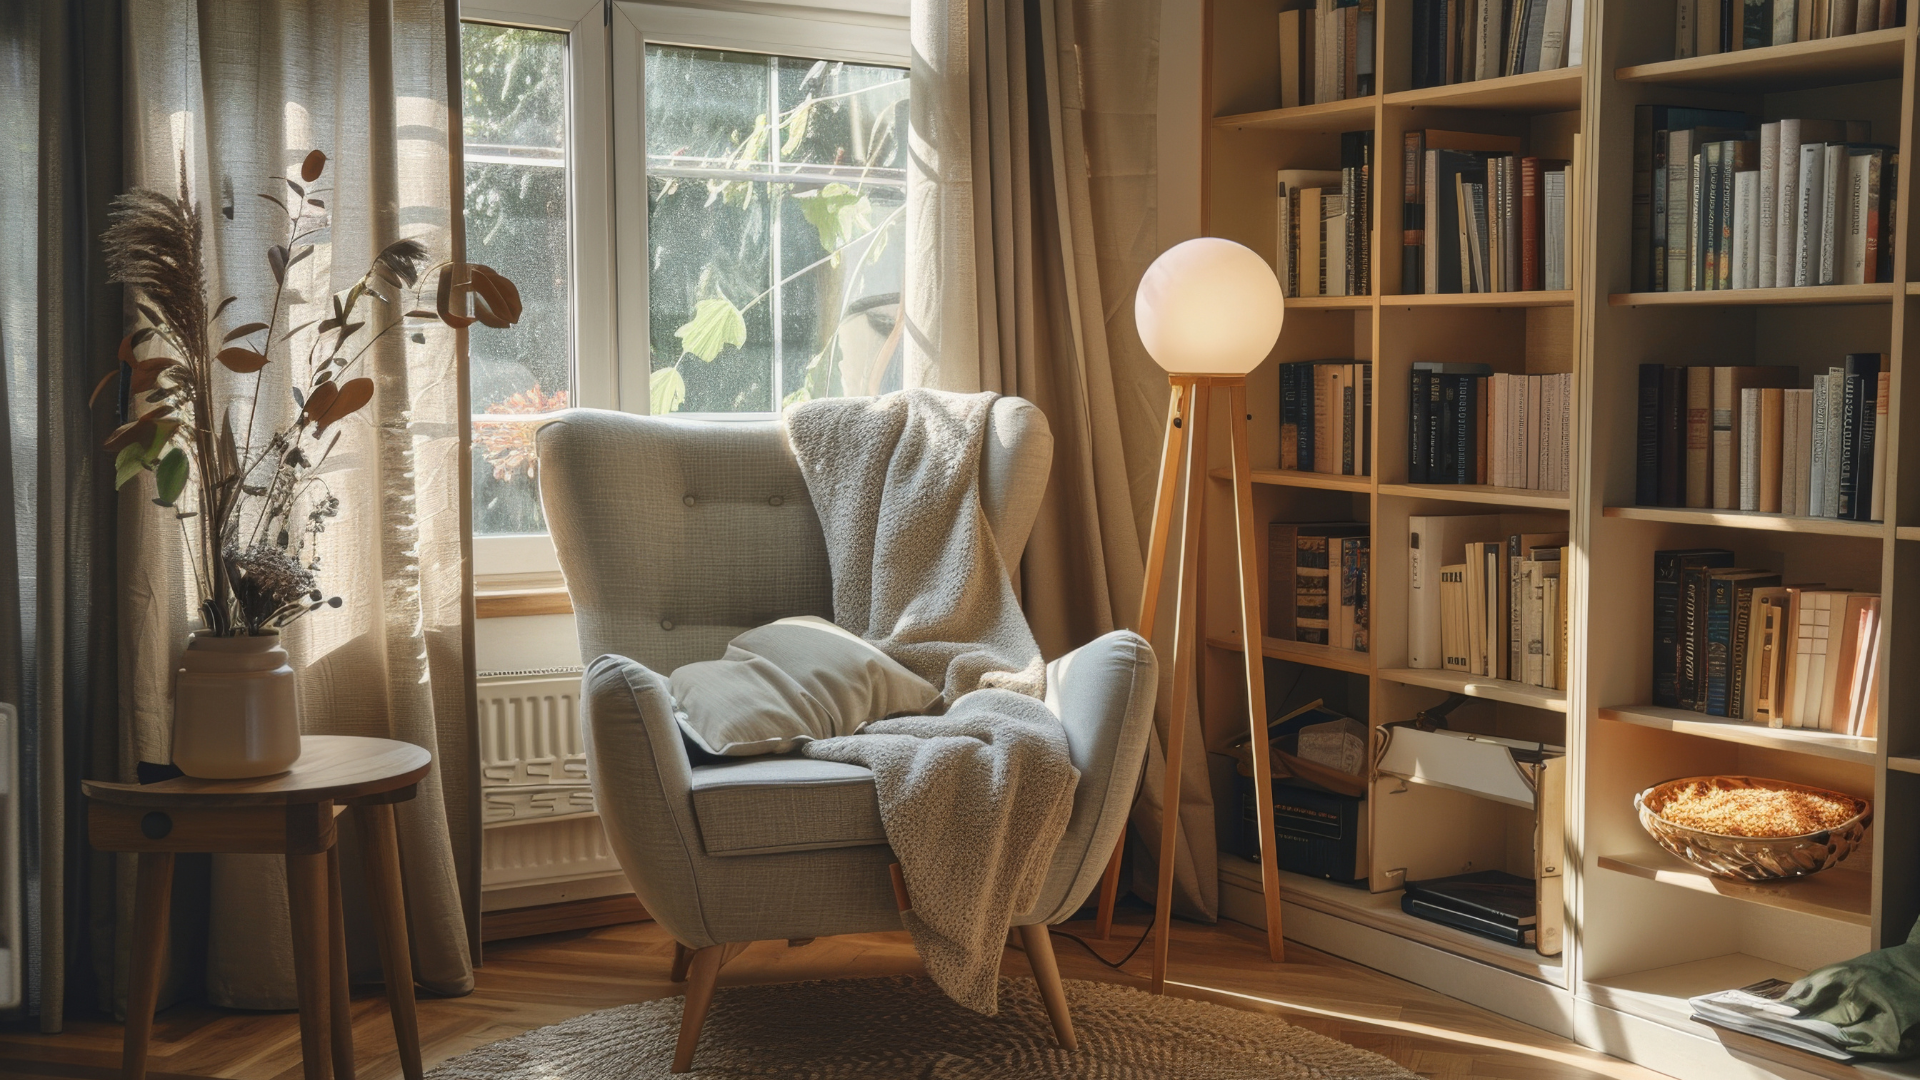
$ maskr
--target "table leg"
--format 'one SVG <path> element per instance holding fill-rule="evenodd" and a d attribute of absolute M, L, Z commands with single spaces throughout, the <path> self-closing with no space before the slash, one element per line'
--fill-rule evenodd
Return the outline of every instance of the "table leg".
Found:
<path fill-rule="evenodd" d="M 387 994 L 404 1076 L 409 1080 L 419 1080 L 424 1075 L 422 1067 L 396 821 L 392 803 L 356 804 L 353 811 L 359 829 L 365 871 L 377 929 Z"/>
<path fill-rule="evenodd" d="M 355 1080 L 354 1051 L 340 873 L 339 849 L 337 844 L 327 850 L 327 883 L 329 895 L 330 979 L 330 1017 L 334 1080 Z"/>
<path fill-rule="evenodd" d="M 327 855 L 323 852 L 311 854 L 290 854 L 285 857 L 296 981 L 299 1001 L 303 1065 L 305 1080 L 329 1080 L 331 1071 L 329 951 L 330 945 Z"/>
<path fill-rule="evenodd" d="M 146 1058 L 168 936 L 170 895 L 175 855 L 165 852 L 145 852 L 138 855 L 136 888 L 122 1073 L 125 1080 L 143 1080 L 146 1074 Z"/>

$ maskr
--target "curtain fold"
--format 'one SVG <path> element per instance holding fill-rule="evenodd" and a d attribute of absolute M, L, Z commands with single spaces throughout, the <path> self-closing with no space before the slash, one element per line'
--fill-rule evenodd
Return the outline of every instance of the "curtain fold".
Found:
<path fill-rule="evenodd" d="M 1052 657 L 1138 617 L 1145 545 L 1167 396 L 1166 378 L 1140 345 L 1132 320 L 1133 290 L 1157 251 L 1156 150 L 1159 0 L 914 0 L 911 15 L 911 154 L 909 167 L 906 360 L 908 383 L 964 392 L 991 390 L 1032 399 L 1048 417 L 1057 443 L 1048 490 L 1019 571 L 1023 605 L 1043 650 Z M 1198 709 L 1190 709 L 1180 814 L 1184 842 L 1176 872 L 1176 905 L 1184 915 L 1212 919 L 1217 911 L 1216 841 Z M 1155 745 L 1135 821 L 1152 837 L 1159 835 L 1161 750 Z M 1167 729 L 1169 680 L 1162 679 L 1158 724 Z M 1151 875 L 1150 850 L 1140 864 Z"/>
<path fill-rule="evenodd" d="M 114 496 L 98 443 L 112 427 L 110 409 L 89 410 L 87 400 L 97 377 L 111 366 L 121 317 L 120 289 L 108 284 L 94 237 L 121 177 L 121 15 L 113 0 L 31 0 L 0 5 L 0 300 L 0 388 L 7 419 L 0 427 L 0 700 L 20 708 L 23 926 L 0 932 L 23 934 L 26 957 L 21 1005 L 0 1019 L 35 1018 L 41 1031 L 59 1031 L 70 1004 L 90 1004 L 93 992 L 88 950 L 90 891 L 113 867 L 87 848 L 78 779 L 110 769 L 116 748 Z"/>
<path fill-rule="evenodd" d="M 266 248 L 286 240 L 286 217 L 256 192 L 281 195 L 309 148 L 327 153 L 325 229 L 313 256 L 288 271 L 287 327 L 327 317 L 330 297 L 356 281 L 378 250 L 400 237 L 418 238 L 437 259 L 453 255 L 457 146 L 449 67 L 459 61 L 443 0 L 358 0 L 328 5 L 286 0 L 146 0 L 129 8 L 129 184 L 171 191 L 183 165 L 207 225 L 210 289 L 239 298 L 234 315 L 264 319 L 275 284 L 266 264 Z M 471 990 L 478 865 L 473 858 L 470 588 L 465 570 L 466 430 L 460 343 L 454 331 L 435 323 L 415 343 L 396 333 L 371 345 L 357 366 L 377 384 L 372 405 L 344 423 L 323 477 L 342 509 L 316 540 L 322 587 L 346 603 L 299 620 L 285 637 L 297 669 L 304 731 L 403 739 L 433 751 L 436 765 L 414 800 L 397 806 L 416 978 L 429 991 L 453 995 Z M 190 627 L 190 584 L 173 523 L 151 510 L 145 477 L 123 491 L 125 726 L 137 761 L 169 761 L 172 675 Z M 204 957 L 176 955 L 176 967 L 204 961 L 204 994 L 217 1005 L 286 1009 L 295 1005 L 282 861 L 273 856 L 217 856 L 210 861 Z M 308 344 L 310 329 L 269 350 L 253 432 L 257 439 L 294 415 L 289 379 Z M 350 964 L 357 977 L 379 969 L 358 880 L 358 837 L 342 830 Z M 252 392 L 252 377 L 231 376 L 227 393 Z"/>

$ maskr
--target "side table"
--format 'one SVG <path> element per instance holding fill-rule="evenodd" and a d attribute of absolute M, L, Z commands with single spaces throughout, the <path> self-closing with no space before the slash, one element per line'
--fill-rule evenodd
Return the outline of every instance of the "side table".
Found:
<path fill-rule="evenodd" d="M 181 853 L 279 854 L 285 856 L 305 1080 L 353 1080 L 353 1055 L 335 818 L 350 806 L 358 828 L 392 1017 L 405 1077 L 418 1080 L 422 1072 L 394 803 L 411 799 L 431 768 L 431 754 L 421 747 L 393 740 L 342 736 L 305 736 L 301 758 L 286 772 L 270 777 L 241 780 L 205 780 L 181 777 L 145 786 L 87 781 L 89 840 L 98 851 L 138 853 L 138 873 L 122 1075 L 129 1080 L 143 1079 L 167 933 L 174 855 Z"/>

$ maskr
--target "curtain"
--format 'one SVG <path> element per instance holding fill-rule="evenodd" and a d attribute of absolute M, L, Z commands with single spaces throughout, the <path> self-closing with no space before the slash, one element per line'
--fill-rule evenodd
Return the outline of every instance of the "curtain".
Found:
<path fill-rule="evenodd" d="M 1139 617 L 1143 566 L 1167 397 L 1167 381 L 1139 342 L 1132 320 L 1133 290 L 1157 251 L 1156 148 L 1159 0 L 914 0 L 911 16 L 911 152 L 909 165 L 906 362 L 910 383 L 958 391 L 988 390 L 1030 398 L 1048 416 L 1057 444 L 1048 489 L 1020 570 L 1023 605 L 1043 650 L 1051 657 Z M 1185 915 L 1211 919 L 1217 911 L 1216 839 L 1198 709 L 1190 708 L 1182 771 L 1180 863 L 1176 866 L 1176 907 Z M 1161 813 L 1162 749 L 1155 744 L 1134 821 L 1155 844 L 1142 846 L 1137 864 L 1151 881 Z M 1170 680 L 1162 678 L 1158 722 L 1165 740 Z M 1163 627 L 1170 629 L 1172 604 L 1162 601 Z"/>
<path fill-rule="evenodd" d="M 59 1031 L 69 1002 L 89 1002 L 92 992 L 86 963 L 89 888 L 95 872 L 112 866 L 89 853 L 77 781 L 112 766 L 116 726 L 114 500 L 110 465 L 98 449 L 113 420 L 107 407 L 90 411 L 86 402 L 95 381 L 113 362 L 121 308 L 120 289 L 108 285 L 95 242 L 105 205 L 121 186 L 121 9 L 115 0 L 0 2 L 0 393 L 7 421 L 0 423 L 0 701 L 18 706 L 23 847 L 20 889 L 26 959 L 22 1007 L 0 1013 L 0 1019 L 35 1017 L 42 1031 Z"/>
<path fill-rule="evenodd" d="M 327 153 L 325 212 L 331 217 L 314 255 L 287 271 L 289 328 L 327 317 L 330 297 L 358 279 L 376 252 L 398 237 L 416 237 L 438 258 L 457 257 L 457 99 L 449 96 L 457 26 L 443 0 L 145 0 L 128 8 L 128 183 L 170 192 L 183 166 L 207 225 L 210 289 L 238 298 L 228 322 L 264 319 L 275 287 L 264 253 L 286 239 L 286 217 L 259 192 L 283 197 L 309 148 Z M 416 978 L 428 991 L 454 995 L 471 990 L 478 918 L 471 646 L 466 405 L 459 337 L 436 323 L 417 342 L 388 334 L 358 364 L 377 383 L 373 403 L 344 423 L 323 475 L 341 510 L 317 539 L 322 587 L 345 605 L 305 616 L 285 637 L 296 668 L 304 731 L 404 739 L 433 751 L 436 766 L 414 800 L 397 806 Z M 137 760 L 169 761 L 173 672 L 190 629 L 191 588 L 175 522 L 148 506 L 150 477 L 122 491 L 124 722 Z M 217 856 L 208 871 L 203 950 L 175 950 L 175 967 L 204 964 L 204 995 L 218 1005 L 262 1009 L 295 1006 L 283 870 L 278 856 Z M 258 439 L 296 411 L 289 382 L 313 330 L 270 350 L 251 433 Z M 353 828 L 341 830 L 350 963 L 356 977 L 377 973 Z M 229 376 L 228 393 L 252 394 L 252 376 Z"/>

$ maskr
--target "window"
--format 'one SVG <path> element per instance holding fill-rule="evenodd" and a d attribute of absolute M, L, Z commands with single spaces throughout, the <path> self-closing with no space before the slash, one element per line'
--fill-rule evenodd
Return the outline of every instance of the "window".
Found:
<path fill-rule="evenodd" d="M 544 533 L 533 453 L 533 417 L 568 406 L 574 385 L 567 131 L 567 35 L 546 30 L 468 23 L 462 29 L 466 233 L 468 260 L 491 266 L 517 283 L 523 302 L 522 321 L 512 330 L 498 331 L 475 325 L 469 333 L 470 391 L 473 413 L 474 532 L 479 536 Z"/>
<path fill-rule="evenodd" d="M 876 394 L 901 384 L 898 341 L 905 197 L 907 72 L 899 68 L 648 43 L 645 50 L 645 134 L 647 182 L 649 401 L 653 413 L 766 413 L 811 397 Z"/>

